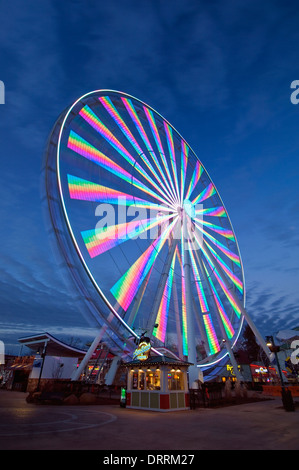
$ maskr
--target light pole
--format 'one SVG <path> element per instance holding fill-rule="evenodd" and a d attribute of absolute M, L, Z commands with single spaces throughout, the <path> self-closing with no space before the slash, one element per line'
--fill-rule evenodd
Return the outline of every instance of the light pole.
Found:
<path fill-rule="evenodd" d="M 270 351 L 274 353 L 277 365 L 281 383 L 282 388 L 284 388 L 284 383 L 281 369 L 277 353 L 279 352 L 280 348 L 279 346 L 275 345 L 274 341 L 273 336 L 266 336 L 267 346 L 269 347 Z"/>

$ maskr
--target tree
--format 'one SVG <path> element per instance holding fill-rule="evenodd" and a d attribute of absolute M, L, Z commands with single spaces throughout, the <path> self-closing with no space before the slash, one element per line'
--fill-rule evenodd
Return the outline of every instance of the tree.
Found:
<path fill-rule="evenodd" d="M 249 326 L 250 325 L 246 325 L 246 326 L 243 333 L 243 339 L 241 342 L 241 349 L 245 352 L 248 358 L 249 362 L 256 361 L 260 361 L 261 359 L 261 349 L 259 345 L 256 341 L 255 335 Z"/>

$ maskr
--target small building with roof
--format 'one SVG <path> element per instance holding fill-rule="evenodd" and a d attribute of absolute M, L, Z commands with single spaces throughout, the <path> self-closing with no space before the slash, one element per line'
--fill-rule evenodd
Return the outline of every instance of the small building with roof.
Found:
<path fill-rule="evenodd" d="M 78 364 L 86 354 L 86 351 L 74 347 L 63 342 L 46 332 L 39 334 L 21 338 L 18 340 L 20 344 L 30 349 L 33 357 L 31 367 L 28 376 L 27 392 L 30 392 L 38 388 L 42 388 L 52 380 L 61 380 L 70 379 L 72 375 L 78 366 Z"/>
<path fill-rule="evenodd" d="M 133 360 L 123 364 L 127 371 L 126 407 L 129 408 L 149 410 L 162 412 L 189 409 L 189 395 L 187 371 L 191 363 L 181 360 L 175 356 L 157 355 L 150 355 L 150 347 L 145 343 L 140 343 L 137 349 L 133 356 Z"/>

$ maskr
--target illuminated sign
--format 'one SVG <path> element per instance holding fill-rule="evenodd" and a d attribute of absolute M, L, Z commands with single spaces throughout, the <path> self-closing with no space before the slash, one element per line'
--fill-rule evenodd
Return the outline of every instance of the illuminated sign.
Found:
<path fill-rule="evenodd" d="M 265 374 L 269 371 L 265 368 L 261 367 L 257 368 L 259 369 L 255 369 L 255 372 L 263 374 Z"/>
<path fill-rule="evenodd" d="M 235 375 L 234 374 L 233 366 L 232 366 L 228 364 L 227 364 L 226 368 L 229 373 L 230 371 L 231 375 Z M 241 368 L 238 364 L 238 369 L 240 372 Z"/>
<path fill-rule="evenodd" d="M 133 354 L 133 359 L 137 359 L 142 361 L 147 359 L 148 358 L 151 347 L 151 344 L 147 342 L 144 341 L 139 344 L 139 345 L 136 349 Z"/>

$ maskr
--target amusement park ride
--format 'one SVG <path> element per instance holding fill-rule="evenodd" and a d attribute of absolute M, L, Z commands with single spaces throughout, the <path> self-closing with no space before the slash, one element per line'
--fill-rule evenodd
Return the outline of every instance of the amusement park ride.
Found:
<path fill-rule="evenodd" d="M 206 380 L 212 380 L 229 360 L 238 379 L 242 380 L 233 353 L 245 319 L 253 331 L 259 343 L 269 357 L 270 351 L 245 309 L 245 287 L 242 261 L 236 237 L 228 213 L 214 184 L 202 163 L 188 144 L 169 122 L 148 105 L 127 94 L 109 90 L 99 90 L 88 93 L 80 98 L 60 115 L 50 135 L 46 150 L 45 179 L 48 209 L 55 238 L 72 280 L 85 302 L 85 314 L 97 333 L 82 365 L 88 361 L 99 342 L 103 342 L 119 357 L 132 354 L 143 331 L 149 337 L 154 354 L 161 355 L 161 348 L 168 348 L 180 358 L 193 364 L 189 369 L 189 383 L 196 381 L 200 372 Z"/>

